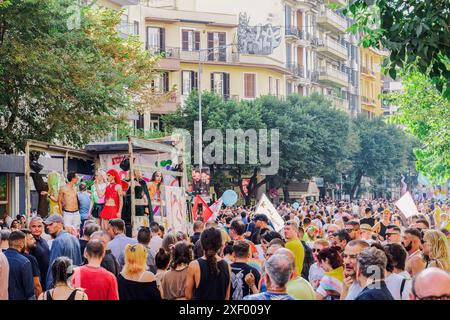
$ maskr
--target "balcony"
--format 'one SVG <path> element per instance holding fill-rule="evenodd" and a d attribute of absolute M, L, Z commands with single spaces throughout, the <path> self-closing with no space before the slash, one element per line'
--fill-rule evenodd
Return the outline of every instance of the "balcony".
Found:
<path fill-rule="evenodd" d="M 337 4 L 342 6 L 346 6 L 348 1 L 346 0 L 328 0 L 327 3 L 332 3 Z"/>
<path fill-rule="evenodd" d="M 319 38 L 314 40 L 316 47 L 317 45 L 317 52 L 319 52 L 324 55 L 332 59 L 344 61 L 348 59 L 348 52 L 346 47 L 342 45 L 338 42 L 331 38 L 328 37 L 323 39 Z"/>
<path fill-rule="evenodd" d="M 301 78 L 305 78 L 304 75 L 304 68 L 302 65 L 296 64 L 287 64 L 286 67 L 292 74 L 295 77 Z"/>
<path fill-rule="evenodd" d="M 333 106 L 337 108 L 342 110 L 347 111 L 349 110 L 349 101 L 345 99 L 336 96 L 328 95 L 327 95 L 324 97 L 330 100 L 331 100 Z"/>
<path fill-rule="evenodd" d="M 361 66 L 361 72 L 362 74 L 372 78 L 375 78 L 375 74 L 374 71 L 370 70 L 369 68 L 365 66 Z"/>
<path fill-rule="evenodd" d="M 168 93 L 161 93 L 161 99 L 163 99 L 163 101 L 160 105 L 156 106 L 152 109 L 152 113 L 162 114 L 166 114 L 175 112 L 177 109 L 179 103 L 181 103 L 180 98 L 179 100 L 179 95 L 177 92 L 173 92 L 168 98 L 163 96 L 167 94 Z"/>
<path fill-rule="evenodd" d="M 121 6 L 134 5 L 138 5 L 140 1 L 138 0 L 111 0 L 111 2 L 115 3 Z"/>
<path fill-rule="evenodd" d="M 340 33 L 342 33 L 346 31 L 347 27 L 347 21 L 343 17 L 339 15 L 335 12 L 327 8 L 322 8 L 322 9 L 319 13 L 317 19 L 317 24 L 324 28 Z"/>
<path fill-rule="evenodd" d="M 363 96 L 361 96 L 361 101 L 363 104 L 375 107 L 376 105 L 376 103 L 375 99 L 370 98 L 366 96 L 361 95 Z"/>
<path fill-rule="evenodd" d="M 300 34 L 301 32 L 297 27 L 293 26 L 286 26 L 285 31 L 285 33 L 286 39 L 291 40 L 296 40 L 300 39 Z"/>
<path fill-rule="evenodd" d="M 321 67 L 316 73 L 318 81 L 332 86 L 341 87 L 346 87 L 348 84 L 348 76 L 347 74 L 336 69 L 334 69 L 330 67 Z"/>
<path fill-rule="evenodd" d="M 198 51 L 186 51 L 180 50 L 180 58 L 182 61 L 195 62 L 211 63 L 215 64 L 215 63 L 219 64 L 224 63 L 239 63 L 239 52 L 233 52 L 232 48 L 219 49 L 215 48 L 210 50 L 209 49 L 205 49 Z"/>
<path fill-rule="evenodd" d="M 149 46 L 147 44 L 146 49 L 152 54 L 161 55 L 162 58 L 158 61 L 158 69 L 163 70 L 172 71 L 176 71 L 180 70 L 180 48 L 173 47 L 169 47 Z"/>

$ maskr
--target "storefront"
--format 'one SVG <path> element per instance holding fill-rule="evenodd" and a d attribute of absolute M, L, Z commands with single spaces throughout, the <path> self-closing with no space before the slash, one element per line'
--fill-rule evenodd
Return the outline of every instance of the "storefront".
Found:
<path fill-rule="evenodd" d="M 14 217 L 24 211 L 25 207 L 24 192 L 24 157 L 22 156 L 1 154 L 0 157 L 0 217 L 2 217 L 6 214 Z"/>

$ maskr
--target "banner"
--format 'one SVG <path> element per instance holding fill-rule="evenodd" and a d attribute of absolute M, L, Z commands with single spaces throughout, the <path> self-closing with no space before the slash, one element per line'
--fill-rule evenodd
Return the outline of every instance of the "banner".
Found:
<path fill-rule="evenodd" d="M 255 213 L 256 214 L 265 214 L 272 223 L 275 229 L 275 231 L 279 232 L 283 229 L 285 222 L 284 220 L 277 211 L 265 194 L 263 194 L 256 208 Z"/>
<path fill-rule="evenodd" d="M 186 204 L 185 193 L 183 188 L 179 187 L 175 187 L 165 186 L 165 206 L 168 224 L 168 232 L 182 231 L 186 233 L 186 226 L 187 222 L 186 217 L 187 217 L 186 210 L 187 212 Z"/>
<path fill-rule="evenodd" d="M 215 220 L 218 216 L 223 203 L 223 202 L 222 198 L 219 198 L 210 208 L 213 213 L 213 215 L 208 219 L 211 220 Z"/>
<path fill-rule="evenodd" d="M 404 215 L 407 219 L 408 218 L 414 215 L 419 215 L 419 214 L 418 210 L 410 193 L 406 192 L 395 204 Z"/>
<path fill-rule="evenodd" d="M 201 203 L 202 205 L 203 211 L 201 215 L 201 218 L 202 216 L 204 222 L 208 221 L 213 215 L 213 211 L 211 209 L 203 199 L 201 196 L 197 195 L 195 198 L 193 208 L 192 215 L 193 213 L 193 219 L 195 222 L 198 218 L 197 212 L 198 210 L 198 204 Z"/>

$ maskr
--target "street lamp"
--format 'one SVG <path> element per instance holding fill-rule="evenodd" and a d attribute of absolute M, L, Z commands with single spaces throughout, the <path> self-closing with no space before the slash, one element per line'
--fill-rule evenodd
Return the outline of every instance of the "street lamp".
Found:
<path fill-rule="evenodd" d="M 236 45 L 234 44 L 228 44 L 228 45 L 198 50 L 199 57 L 198 62 L 199 60 L 198 66 L 199 70 L 198 75 L 198 97 L 199 119 L 198 117 L 199 125 L 199 166 L 200 170 L 202 169 L 203 165 L 202 142 L 202 106 L 201 87 L 202 67 L 202 63 L 201 52 L 203 51 L 210 52 L 215 50 L 216 49 L 225 49 L 228 47 Z M 226 58 L 226 54 L 225 52 L 225 56 Z"/>

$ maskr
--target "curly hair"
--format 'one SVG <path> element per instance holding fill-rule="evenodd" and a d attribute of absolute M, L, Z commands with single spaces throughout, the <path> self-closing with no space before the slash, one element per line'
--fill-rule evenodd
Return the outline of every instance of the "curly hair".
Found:
<path fill-rule="evenodd" d="M 172 269 L 176 269 L 179 265 L 184 264 L 188 264 L 192 261 L 193 257 L 192 245 L 190 244 L 186 241 L 180 241 L 175 244 L 171 251 L 172 258 L 171 261 L 171 267 Z"/>

